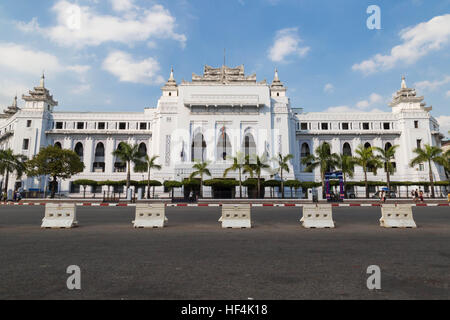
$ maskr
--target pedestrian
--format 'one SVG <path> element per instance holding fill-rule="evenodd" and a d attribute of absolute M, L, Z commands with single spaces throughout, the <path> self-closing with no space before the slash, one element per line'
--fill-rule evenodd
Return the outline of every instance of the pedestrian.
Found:
<path fill-rule="evenodd" d="M 416 203 L 419 199 L 419 194 L 417 188 L 414 193 L 414 200 Z"/>
<path fill-rule="evenodd" d="M 423 202 L 424 202 L 423 192 L 421 189 L 419 193 L 420 201 Z"/>
<path fill-rule="evenodd" d="M 380 196 L 380 202 L 384 202 L 384 191 L 381 191 Z"/>

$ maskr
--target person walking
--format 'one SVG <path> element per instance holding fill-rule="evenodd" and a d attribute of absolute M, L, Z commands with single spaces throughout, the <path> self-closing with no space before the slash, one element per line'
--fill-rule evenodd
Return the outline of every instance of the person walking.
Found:
<path fill-rule="evenodd" d="M 420 201 L 423 202 L 424 202 L 423 192 L 424 191 L 420 190 L 419 195 Z"/>
<path fill-rule="evenodd" d="M 419 199 L 419 194 L 417 188 L 414 193 L 414 200 L 416 203 Z"/>

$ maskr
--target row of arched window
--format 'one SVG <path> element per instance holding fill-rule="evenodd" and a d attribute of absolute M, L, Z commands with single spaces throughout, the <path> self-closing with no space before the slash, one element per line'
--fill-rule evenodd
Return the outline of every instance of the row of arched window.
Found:
<path fill-rule="evenodd" d="M 100 142 L 96 145 L 92 167 L 92 172 L 105 172 L 105 148 L 104 143 Z M 126 164 L 121 162 L 120 158 L 116 158 L 114 162 L 114 172 L 125 172 L 126 168 Z M 78 141 L 74 148 L 74 152 L 79 156 L 82 163 L 84 159 L 84 147 L 82 143 Z M 145 143 L 139 143 L 139 152 L 143 155 L 147 155 L 147 147 Z M 61 142 L 56 142 L 55 146 L 62 148 Z M 121 149 L 123 142 L 121 142 L 116 149 Z"/>
<path fill-rule="evenodd" d="M 307 143 L 303 143 L 301 149 L 301 156 L 302 158 L 307 156 L 311 154 L 310 148 L 308 144 Z M 349 143 L 347 142 L 343 143 L 342 154 L 350 156 L 352 156 L 352 149 Z M 393 145 L 389 142 L 388 141 L 385 145 L 385 150 L 388 150 Z M 364 149 L 365 147 L 366 149 L 371 147 L 371 144 L 368 142 L 367 141 L 364 145 Z"/>

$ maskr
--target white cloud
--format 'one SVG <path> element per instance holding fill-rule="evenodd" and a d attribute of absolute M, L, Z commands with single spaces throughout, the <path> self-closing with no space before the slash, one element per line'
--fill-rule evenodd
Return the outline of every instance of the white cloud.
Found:
<path fill-rule="evenodd" d="M 295 55 L 301 57 L 306 55 L 310 49 L 310 47 L 300 47 L 299 45 L 302 40 L 300 38 L 298 34 L 298 28 L 288 28 L 279 30 L 276 34 L 273 46 L 269 49 L 269 53 L 268 58 L 275 62 L 284 62 L 286 57 L 291 55 Z"/>
<path fill-rule="evenodd" d="M 175 32 L 176 25 L 175 19 L 168 10 L 161 5 L 154 5 L 149 9 L 136 7 L 135 13 L 131 14 L 127 12 L 135 7 L 132 1 L 116 0 L 112 1 L 113 8 L 116 10 L 118 15 L 103 15 L 96 13 L 90 6 L 81 6 L 65 0 L 60 0 L 53 6 L 52 11 L 56 14 L 57 25 L 49 27 L 40 27 L 34 18 L 29 24 L 21 22 L 17 23 L 18 27 L 23 31 L 36 31 L 48 38 L 59 45 L 69 47 L 97 46 L 107 42 L 115 42 L 127 44 L 132 44 L 136 42 L 149 40 L 151 38 L 166 38 L 173 39 L 180 42 L 184 47 L 186 40 L 186 36 Z"/>
<path fill-rule="evenodd" d="M 431 90 L 431 91 L 435 90 L 440 87 L 448 83 L 450 83 L 450 75 L 445 75 L 442 80 L 428 81 L 428 80 L 415 83 L 415 86 L 417 89 L 425 91 L 426 90 Z"/>
<path fill-rule="evenodd" d="M 113 10 L 120 12 L 123 11 L 128 11 L 133 9 L 136 8 L 133 0 L 110 0 L 112 5 Z"/>
<path fill-rule="evenodd" d="M 376 113 L 385 112 L 377 108 L 366 111 L 364 111 L 358 108 L 354 108 L 349 106 L 343 105 L 341 106 L 332 106 L 326 109 L 324 112 L 329 113 L 359 113 L 363 112 Z"/>
<path fill-rule="evenodd" d="M 357 102 L 356 106 L 358 107 L 356 108 L 364 109 L 369 107 L 380 103 L 383 101 L 383 97 L 378 94 L 374 93 L 372 93 L 369 97 L 369 99 L 368 100 L 364 100 Z"/>
<path fill-rule="evenodd" d="M 334 88 L 333 84 L 329 83 L 327 83 L 324 87 L 323 91 L 326 93 L 333 93 L 335 88 Z"/>
<path fill-rule="evenodd" d="M 445 116 L 443 115 L 435 118 L 438 122 L 440 127 L 440 132 L 444 133 L 447 137 L 450 129 L 450 116 Z"/>
<path fill-rule="evenodd" d="M 102 68 L 119 78 L 120 81 L 125 82 L 155 84 L 160 84 L 164 82 L 164 78 L 157 74 L 160 69 L 159 63 L 152 57 L 139 61 L 133 60 L 132 56 L 122 51 L 114 51 L 109 54 L 102 64 Z"/>
<path fill-rule="evenodd" d="M 17 94 L 18 97 L 27 92 L 28 92 L 29 89 L 25 84 L 13 81 L 9 80 L 11 79 L 7 79 L 5 80 L 0 80 L 0 113 L 2 113 L 4 109 L 8 106 L 12 104 L 14 96 Z"/>
<path fill-rule="evenodd" d="M 362 72 L 368 74 L 393 68 L 398 63 L 412 64 L 422 57 L 433 51 L 439 50 L 450 41 L 450 14 L 437 16 L 426 22 L 421 23 L 413 27 L 402 30 L 399 35 L 402 40 L 402 43 L 392 48 L 390 54 L 387 55 L 377 54 L 370 59 L 361 62 L 352 66 L 353 70 Z"/>
<path fill-rule="evenodd" d="M 85 65 L 63 65 L 56 56 L 49 53 L 29 48 L 18 44 L 10 43 L 0 43 L 0 68 L 2 68 L 17 72 L 28 74 L 39 75 L 44 71 L 52 73 L 57 73 L 67 71 L 71 71 L 80 74 L 84 73 L 89 70 L 90 67 Z"/>

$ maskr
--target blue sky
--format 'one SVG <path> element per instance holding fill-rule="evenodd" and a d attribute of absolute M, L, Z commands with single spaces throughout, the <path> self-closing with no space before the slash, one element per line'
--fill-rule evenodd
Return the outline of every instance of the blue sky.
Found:
<path fill-rule="evenodd" d="M 141 0 L 17 0 L 0 2 L 0 106 L 9 105 L 16 92 L 20 95 L 38 83 L 42 69 L 46 74 L 46 83 L 60 104 L 58 111 L 140 111 L 145 107 L 154 107 L 160 95 L 161 84 L 168 78 L 171 66 L 175 67 L 175 80 L 190 79 L 192 72 L 201 73 L 204 65 L 220 66 L 223 62 L 223 51 L 226 47 L 227 66 L 245 65 L 246 73 L 256 73 L 259 80 L 272 80 L 274 68 L 278 68 L 281 80 L 287 85 L 293 107 L 302 107 L 307 111 L 331 111 L 344 112 L 380 110 L 389 111 L 388 103 L 394 91 L 399 88 L 402 75 L 406 75 L 408 86 L 417 88 L 428 104 L 433 106 L 433 114 L 440 122 L 444 130 L 450 130 L 450 0 L 431 1 L 417 0 L 377 1 L 349 0 L 226 0 L 181 0 L 163 1 Z M 365 12 L 369 5 L 378 5 L 381 10 L 381 30 L 369 30 L 365 24 L 369 15 Z"/>

